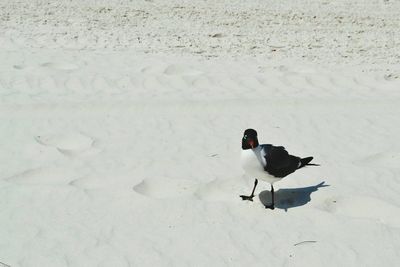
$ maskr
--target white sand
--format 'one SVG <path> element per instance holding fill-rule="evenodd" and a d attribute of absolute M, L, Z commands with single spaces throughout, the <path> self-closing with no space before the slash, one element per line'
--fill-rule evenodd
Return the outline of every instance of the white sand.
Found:
<path fill-rule="evenodd" d="M 3 142 L 0 142 L 0 262 L 12 266 L 251 266 L 397 266 L 400 256 L 400 143 L 400 71 L 400 14 L 398 1 L 301 1 L 206 1 L 165 3 L 161 1 L 56 1 L 49 5 L 47 1 L 17 1 L 5 0 L 0 2 L 0 130 Z M 253 181 L 244 177 L 239 162 L 242 131 L 249 127 L 258 129 L 260 142 L 284 145 L 290 152 L 302 156 L 312 156 L 323 166 L 303 169 L 276 184 L 277 210 L 265 210 L 262 205 L 269 201 L 269 185 L 260 182 L 254 203 L 242 202 L 238 195 L 250 192 Z"/>

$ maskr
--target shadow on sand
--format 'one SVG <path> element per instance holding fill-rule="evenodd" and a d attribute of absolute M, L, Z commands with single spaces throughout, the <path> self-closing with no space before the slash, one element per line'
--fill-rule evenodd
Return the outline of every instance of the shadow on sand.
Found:
<path fill-rule="evenodd" d="M 302 188 L 282 189 L 275 191 L 275 208 L 284 209 L 286 211 L 291 208 L 302 206 L 311 201 L 311 194 L 319 189 L 319 188 L 329 186 L 324 184 L 326 182 L 322 182 L 316 185 Z M 271 202 L 271 195 L 270 191 L 266 190 L 267 191 L 262 191 L 259 195 L 260 200 L 263 205 L 269 205 Z"/>

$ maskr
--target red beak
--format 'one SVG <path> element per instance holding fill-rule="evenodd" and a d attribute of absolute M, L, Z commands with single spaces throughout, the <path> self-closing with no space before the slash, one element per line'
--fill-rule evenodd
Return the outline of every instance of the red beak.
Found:
<path fill-rule="evenodd" d="M 249 140 L 248 142 L 252 149 L 253 147 L 254 149 L 254 141 L 253 140 Z"/>

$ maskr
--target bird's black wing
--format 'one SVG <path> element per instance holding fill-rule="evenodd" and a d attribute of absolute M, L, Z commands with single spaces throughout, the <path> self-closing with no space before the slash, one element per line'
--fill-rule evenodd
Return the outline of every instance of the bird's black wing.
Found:
<path fill-rule="evenodd" d="M 270 174 L 276 177 L 284 177 L 293 172 L 299 167 L 300 158 L 295 156 L 290 155 L 285 149 L 284 147 L 280 146 L 264 145 L 265 157 L 266 161 L 266 165 L 264 169 Z"/>

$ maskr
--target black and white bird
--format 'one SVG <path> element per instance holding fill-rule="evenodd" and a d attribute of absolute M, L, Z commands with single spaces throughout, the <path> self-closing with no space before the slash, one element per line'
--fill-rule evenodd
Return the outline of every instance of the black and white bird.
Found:
<path fill-rule="evenodd" d="M 257 132 L 253 129 L 246 129 L 242 139 L 242 147 L 241 160 L 242 166 L 247 176 L 255 179 L 253 190 L 249 196 L 241 195 L 242 200 L 246 200 L 253 201 L 254 192 L 258 183 L 258 178 L 271 184 L 271 191 L 272 203 L 264 207 L 274 209 L 274 191 L 273 184 L 279 181 L 288 175 L 305 166 L 313 165 L 314 166 L 319 166 L 316 164 L 311 164 L 313 157 L 302 158 L 291 155 L 281 146 L 274 146 L 270 144 L 259 144 L 257 136 Z"/>

